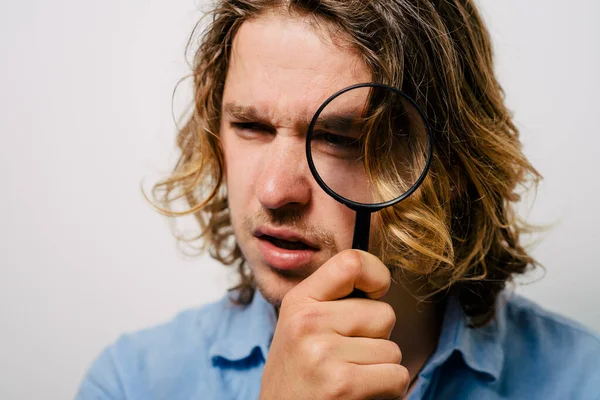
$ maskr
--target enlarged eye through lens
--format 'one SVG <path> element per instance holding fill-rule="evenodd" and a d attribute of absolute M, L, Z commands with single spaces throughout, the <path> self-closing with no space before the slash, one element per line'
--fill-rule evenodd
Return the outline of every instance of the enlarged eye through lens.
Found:
<path fill-rule="evenodd" d="M 428 129 L 422 114 L 410 99 L 399 90 L 381 85 L 370 84 L 349 88 L 340 92 L 326 101 L 313 118 L 307 140 L 307 154 L 313 167 L 313 174 L 324 185 L 341 198 L 362 204 L 378 204 L 388 202 L 405 195 L 417 185 L 426 172 L 430 155 L 431 147 Z"/>

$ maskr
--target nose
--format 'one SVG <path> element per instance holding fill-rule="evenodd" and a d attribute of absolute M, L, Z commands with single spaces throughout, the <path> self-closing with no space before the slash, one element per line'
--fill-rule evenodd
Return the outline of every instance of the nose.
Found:
<path fill-rule="evenodd" d="M 310 202 L 312 190 L 311 186 L 312 178 L 305 155 L 305 142 L 295 135 L 287 137 L 277 137 L 271 142 L 268 151 L 264 152 L 263 168 L 256 182 L 255 193 L 258 200 L 264 208 L 273 210 L 283 208 L 303 208 Z"/>

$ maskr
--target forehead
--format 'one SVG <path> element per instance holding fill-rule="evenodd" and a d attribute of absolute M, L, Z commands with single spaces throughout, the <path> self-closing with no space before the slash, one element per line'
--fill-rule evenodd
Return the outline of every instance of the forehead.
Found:
<path fill-rule="evenodd" d="M 371 74 L 360 55 L 349 46 L 342 36 L 329 29 L 310 23 L 307 17 L 292 16 L 270 13 L 243 23 L 234 37 L 223 97 L 224 106 L 233 105 L 243 107 L 251 107 L 270 118 L 274 124 L 287 125 L 310 119 L 318 107 L 324 100 L 337 91 L 352 84 L 371 81 Z"/>

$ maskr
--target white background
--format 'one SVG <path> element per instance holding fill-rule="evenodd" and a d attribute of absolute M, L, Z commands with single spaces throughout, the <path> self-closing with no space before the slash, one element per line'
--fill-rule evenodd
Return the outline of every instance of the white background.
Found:
<path fill-rule="evenodd" d="M 188 72 L 183 53 L 188 35 L 205 6 L 188 1 L 146 0 L 117 1 L 33 0 L 20 2 L 3 0 L 0 6 L 0 378 L 0 399 L 71 399 L 87 367 L 100 350 L 125 331 L 137 330 L 169 318 L 181 309 L 219 298 L 236 275 L 207 258 L 184 259 L 178 252 L 165 220 L 145 205 L 139 185 L 168 171 L 176 159 L 170 97 L 176 81 Z M 598 1 L 592 0 L 561 1 L 537 0 L 484 0 L 481 5 L 495 42 L 499 76 L 523 137 L 526 153 L 545 177 L 530 216 L 531 222 L 556 223 L 533 253 L 547 267 L 547 275 L 540 281 L 518 290 L 541 303 L 600 331 L 599 270 L 598 200 L 600 196 L 598 120 L 600 113 Z"/>

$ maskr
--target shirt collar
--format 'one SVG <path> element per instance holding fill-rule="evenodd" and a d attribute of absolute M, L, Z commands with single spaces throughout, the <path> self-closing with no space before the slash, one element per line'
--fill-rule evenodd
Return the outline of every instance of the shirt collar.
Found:
<path fill-rule="evenodd" d="M 448 299 L 440 337 L 436 351 L 429 363 L 422 371 L 421 376 L 428 380 L 436 369 L 446 362 L 454 352 L 459 352 L 466 365 L 471 369 L 485 375 L 493 381 L 497 381 L 502 371 L 504 360 L 504 353 L 502 345 L 506 334 L 505 311 L 503 305 L 503 295 L 498 298 L 496 317 L 483 327 L 469 327 L 467 319 L 463 312 L 457 299 L 453 296 Z"/>
<path fill-rule="evenodd" d="M 459 352 L 468 367 L 487 376 L 494 381 L 498 379 L 502 370 L 504 359 L 502 344 L 506 333 L 505 312 L 503 305 L 504 296 L 500 295 L 498 302 L 496 316 L 491 322 L 482 327 L 474 328 L 470 327 L 457 299 L 453 297 L 448 298 L 440 337 L 436 351 L 419 376 L 428 382 L 436 369 L 446 362 L 455 351 Z M 236 305 L 227 297 L 223 300 L 224 308 L 220 317 L 222 323 L 217 331 L 216 338 L 209 349 L 209 356 L 214 364 L 224 360 L 229 363 L 244 363 L 259 349 L 263 360 L 266 359 L 277 321 L 274 307 L 264 299 L 260 291 L 256 290 L 251 303 L 246 306 Z"/>
<path fill-rule="evenodd" d="M 215 339 L 209 349 L 209 356 L 213 364 L 217 364 L 223 361 L 230 363 L 244 362 L 256 353 L 256 348 L 260 350 L 261 356 L 265 361 L 270 345 L 276 324 L 276 316 L 274 307 L 266 301 L 259 291 L 256 289 L 251 303 L 245 306 L 234 304 L 227 295 L 223 300 L 222 314 L 217 317 L 220 322 L 215 335 Z"/>

